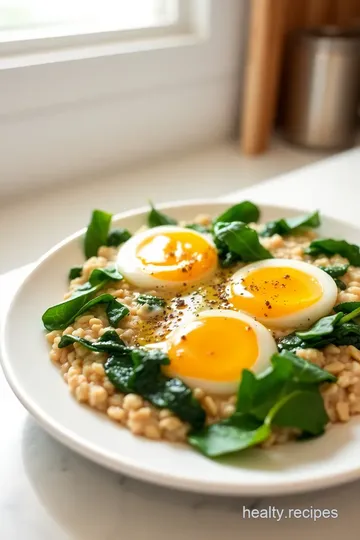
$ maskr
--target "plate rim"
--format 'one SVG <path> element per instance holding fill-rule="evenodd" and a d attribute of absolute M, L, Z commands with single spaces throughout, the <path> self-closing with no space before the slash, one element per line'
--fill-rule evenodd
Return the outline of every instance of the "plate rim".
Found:
<path fill-rule="evenodd" d="M 33 398 L 19 388 L 17 378 L 12 368 L 10 357 L 5 346 L 5 338 L 8 321 L 8 317 L 15 300 L 27 283 L 45 260 L 64 246 L 78 238 L 85 233 L 86 226 L 57 243 L 39 258 L 29 272 L 20 282 L 13 292 L 11 299 L 4 311 L 4 317 L 0 330 L 0 362 L 6 379 L 13 392 L 29 413 L 33 415 L 45 430 L 57 440 L 72 450 L 102 466 L 138 479 L 166 487 L 186 491 L 227 496 L 232 495 L 243 496 L 284 495 L 314 491 L 343 484 L 360 478 L 360 461 L 358 467 L 345 472 L 341 471 L 317 478 L 300 480 L 295 484 L 290 483 L 264 484 L 251 484 L 247 482 L 242 484 L 214 483 L 204 478 L 200 481 L 193 481 L 160 471 L 154 471 L 137 464 L 136 460 L 132 460 L 122 456 L 120 460 L 112 451 L 105 452 L 92 443 L 52 418 L 49 414 L 36 404 Z M 193 199 L 161 203 L 156 205 L 157 209 L 170 211 L 175 208 L 197 206 L 231 206 L 237 202 L 219 198 L 215 199 Z M 137 208 L 114 214 L 112 220 L 125 219 L 148 212 L 148 206 L 142 206 Z M 258 203 L 261 208 L 278 211 L 285 210 L 300 213 L 309 212 L 309 209 L 288 206 Z M 356 224 L 322 213 L 323 217 L 350 228 L 358 229 Z M 252 199 L 256 204 L 256 198 Z"/>

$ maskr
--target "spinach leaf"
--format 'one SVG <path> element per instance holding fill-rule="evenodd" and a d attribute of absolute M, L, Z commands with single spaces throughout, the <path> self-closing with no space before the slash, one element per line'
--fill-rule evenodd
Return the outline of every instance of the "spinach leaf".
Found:
<path fill-rule="evenodd" d="M 350 264 L 356 266 L 360 266 L 360 246 L 353 244 L 351 244 L 344 240 L 337 240 L 329 238 L 327 239 L 320 239 L 312 241 L 308 248 L 304 252 L 310 255 L 315 256 L 322 254 L 331 255 L 338 254 L 342 256 L 348 260 Z"/>
<path fill-rule="evenodd" d="M 113 281 L 118 281 L 124 278 L 123 277 L 116 268 L 112 266 L 101 268 L 97 268 L 92 271 L 89 278 L 89 282 L 91 286 L 96 286 L 104 282 Z"/>
<path fill-rule="evenodd" d="M 106 311 L 111 325 L 116 327 L 120 320 L 129 314 L 129 309 L 118 301 L 110 294 L 103 294 L 98 296 L 83 303 L 83 301 L 88 295 L 93 293 L 96 288 L 94 287 L 86 293 L 77 296 L 50 308 L 43 314 L 43 321 L 44 325 L 47 330 L 64 329 L 78 317 L 89 310 L 96 305 L 101 304 L 107 304 Z M 80 307 L 76 310 L 79 305 Z"/>
<path fill-rule="evenodd" d="M 163 307 L 166 305 L 166 301 L 162 298 L 159 297 L 146 294 L 141 294 L 136 298 L 136 302 L 141 305 L 148 305 L 150 310 L 152 310 L 156 308 L 157 307 Z"/>
<path fill-rule="evenodd" d="M 165 214 L 160 212 L 156 209 L 151 201 L 150 202 L 151 210 L 148 215 L 147 219 L 149 228 L 165 225 L 177 225 L 177 221 L 173 218 Z"/>
<path fill-rule="evenodd" d="M 328 418 L 319 389 L 321 383 L 327 381 L 333 382 L 337 378 L 317 366 L 303 360 L 288 352 L 272 355 L 272 369 L 262 374 L 257 377 L 248 370 L 244 370 L 239 388 L 236 412 L 228 419 L 209 426 L 198 432 L 191 432 L 188 437 L 189 443 L 209 457 L 214 457 L 245 449 L 262 442 L 270 436 L 272 425 L 296 428 L 306 436 L 317 436 L 323 433 Z"/>
<path fill-rule="evenodd" d="M 260 216 L 260 212 L 258 207 L 250 201 L 244 201 L 240 203 L 233 206 L 228 209 L 214 220 L 214 224 L 220 222 L 225 222 L 227 223 L 235 221 L 239 221 L 245 223 L 257 222 Z"/>
<path fill-rule="evenodd" d="M 112 231 L 110 233 L 107 238 L 107 240 L 106 245 L 112 247 L 117 247 L 131 238 L 131 234 L 127 229 L 123 228 L 119 228 Z"/>
<path fill-rule="evenodd" d="M 252 417 L 251 415 L 245 415 L 236 413 L 228 419 L 211 425 L 198 432 L 191 432 L 188 437 L 188 442 L 208 457 L 215 457 L 239 451 L 261 443 L 267 439 L 271 433 L 270 425 L 266 425 Z"/>
<path fill-rule="evenodd" d="M 98 297 L 91 299 L 95 293 L 106 285 L 109 281 L 113 280 L 122 279 L 122 275 L 114 268 L 108 268 L 96 269 L 92 271 L 88 282 L 78 287 L 70 298 L 60 303 L 50 307 L 43 313 L 42 320 L 45 328 L 50 331 L 60 329 L 64 329 L 75 320 L 75 318 L 91 308 L 99 302 Z M 111 316 L 115 320 L 120 314 L 119 312 L 115 313 L 115 311 L 111 310 Z M 119 306 L 113 304 L 113 308 L 119 309 Z M 107 295 L 113 299 L 112 295 Z"/>
<path fill-rule="evenodd" d="M 347 287 L 345 283 L 341 280 L 337 278 L 334 278 L 335 283 L 339 290 L 345 290 Z"/>
<path fill-rule="evenodd" d="M 81 276 L 83 268 L 81 267 L 83 266 L 78 266 L 70 268 L 68 278 L 70 281 Z"/>
<path fill-rule="evenodd" d="M 109 379 L 115 387 L 124 392 L 133 392 L 142 396 L 156 406 L 160 408 L 168 408 L 184 421 L 190 423 L 194 429 L 201 429 L 205 421 L 205 413 L 198 401 L 193 397 L 191 389 L 184 384 L 180 379 L 166 377 L 162 372 L 162 366 L 170 364 L 167 355 L 158 350 L 133 349 L 130 354 L 120 356 L 116 355 L 110 357 L 105 364 L 105 371 Z"/>
<path fill-rule="evenodd" d="M 235 260 L 238 258 L 245 262 L 255 261 L 270 258 L 272 258 L 271 253 L 262 246 L 259 241 L 258 235 L 255 230 L 241 222 L 235 221 L 230 223 L 217 222 L 214 226 L 214 239 L 219 251 L 219 258 Z"/>
<path fill-rule="evenodd" d="M 143 397 L 159 408 L 167 408 L 173 411 L 178 417 L 187 422 L 195 429 L 201 429 L 204 424 L 206 415 L 198 401 L 193 397 L 192 390 L 178 378 L 169 378 L 163 374 L 162 367 L 167 365 L 171 362 L 166 354 L 158 349 L 133 348 L 127 347 L 114 330 L 109 330 L 98 340 L 92 341 L 71 335 L 63 335 L 57 347 L 61 348 L 66 347 L 74 343 L 78 343 L 92 351 L 110 354 L 105 364 L 105 373 L 116 388 L 125 393 L 135 393 Z"/>
<path fill-rule="evenodd" d="M 319 227 L 321 223 L 319 213 L 318 211 L 311 214 L 303 215 L 291 218 L 284 218 L 274 221 L 268 222 L 264 227 L 260 233 L 261 236 L 268 237 L 273 235 L 278 234 L 282 236 L 295 232 L 302 228 L 314 228 Z"/>
<path fill-rule="evenodd" d="M 99 210 L 94 210 L 92 214 L 91 220 L 86 232 L 84 241 L 84 245 L 85 255 L 87 259 L 93 256 L 97 256 L 98 248 L 106 245 L 110 226 L 112 217 L 112 214 Z"/>
<path fill-rule="evenodd" d="M 279 354 L 274 354 L 271 359 L 272 369 L 257 377 L 251 372 L 244 370 L 238 392 L 236 411 L 242 413 L 251 414 L 260 420 L 264 418 L 279 399 L 285 395 L 301 388 L 307 389 L 306 385 L 317 385 L 323 382 L 332 382 L 336 381 L 336 377 L 314 364 L 308 362 L 287 351 L 284 351 Z"/>
<path fill-rule="evenodd" d="M 326 272 L 328 274 L 335 279 L 336 278 L 343 276 L 347 271 L 349 267 L 349 264 L 340 264 L 342 265 L 324 266 L 319 266 L 319 268 Z"/>
<path fill-rule="evenodd" d="M 117 335 L 115 331 L 114 333 L 119 339 L 115 339 L 114 335 L 111 334 L 105 337 L 105 333 L 99 340 L 94 341 L 90 341 L 86 339 L 76 336 L 67 334 L 63 335 L 58 345 L 59 348 L 63 348 L 73 344 L 74 343 L 78 343 L 90 350 L 96 352 L 102 353 L 124 355 L 128 354 L 130 350 L 122 341 Z"/>
<path fill-rule="evenodd" d="M 298 429 L 303 432 L 306 436 L 318 436 L 324 433 L 325 427 L 329 420 L 328 416 L 325 409 L 323 399 L 318 388 L 316 387 L 306 389 L 306 388 L 295 387 L 293 391 L 285 396 L 279 404 L 277 403 L 269 413 L 271 420 L 274 425 L 285 427 L 290 427 Z"/>
<path fill-rule="evenodd" d="M 200 233 L 205 234 L 210 233 L 211 231 L 210 227 L 205 226 L 200 224 L 194 223 L 192 224 L 190 224 L 186 225 L 186 228 L 193 230 Z"/>
<path fill-rule="evenodd" d="M 342 312 L 346 314 L 351 313 L 360 308 L 360 301 L 357 301 L 353 302 L 344 302 L 337 305 L 333 308 L 335 312 Z"/>
<path fill-rule="evenodd" d="M 298 348 L 315 348 L 319 349 L 331 344 L 338 346 L 343 345 L 353 345 L 360 349 L 360 326 L 354 322 L 350 322 L 360 316 L 360 307 L 360 303 L 356 302 L 349 302 L 338 305 L 334 308 L 337 314 L 325 317 L 316 322 L 309 330 L 297 332 L 284 337 L 278 343 L 279 350 L 288 350 L 292 351 Z M 344 312 L 339 310 L 344 305 Z M 343 313 L 348 310 L 346 314 Z"/>
<path fill-rule="evenodd" d="M 343 313 L 339 313 L 324 317 L 319 320 L 309 329 L 305 331 L 300 331 L 296 332 L 297 336 L 306 341 L 312 340 L 314 338 L 322 337 L 332 333 L 334 329 L 337 324 L 343 317 Z"/>

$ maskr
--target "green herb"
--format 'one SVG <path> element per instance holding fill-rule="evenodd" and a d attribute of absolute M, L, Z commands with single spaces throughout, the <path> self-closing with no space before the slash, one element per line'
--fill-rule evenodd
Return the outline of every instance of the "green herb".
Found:
<path fill-rule="evenodd" d="M 219 252 L 219 256 L 221 260 L 225 261 L 225 265 L 229 265 L 229 262 L 235 262 L 239 260 L 246 262 L 255 261 L 270 258 L 272 258 L 272 254 L 260 244 L 257 232 L 243 223 L 235 221 L 230 223 L 216 222 L 214 226 L 214 239 Z"/>
<path fill-rule="evenodd" d="M 119 272 L 114 266 L 109 266 L 102 268 L 97 268 L 92 271 L 89 278 L 89 282 L 91 286 L 95 286 L 110 281 L 118 281 L 123 279 L 123 276 Z"/>
<path fill-rule="evenodd" d="M 160 212 L 156 209 L 151 201 L 150 202 L 151 210 L 148 215 L 147 222 L 148 220 L 148 225 L 150 228 L 165 225 L 177 225 L 177 221 L 173 218 L 165 214 Z"/>
<path fill-rule="evenodd" d="M 320 218 L 318 210 L 317 212 L 311 214 L 303 215 L 291 218 L 284 218 L 274 221 L 269 222 L 265 224 L 263 229 L 260 234 L 261 236 L 268 237 L 277 234 L 281 235 L 281 236 L 296 232 L 301 229 L 308 228 L 316 228 L 320 226 Z"/>
<path fill-rule="evenodd" d="M 98 298 L 92 298 L 94 294 L 106 285 L 109 281 L 122 279 L 122 275 L 114 268 L 110 267 L 108 268 L 96 269 L 92 271 L 88 282 L 78 287 L 70 298 L 56 305 L 52 306 L 46 310 L 42 317 L 43 323 L 46 329 L 50 331 L 60 329 L 64 329 L 75 320 L 75 318 L 91 308 L 99 302 Z M 114 310 L 111 310 L 112 318 L 116 319 L 120 315 L 119 311 L 119 307 L 113 304 Z"/>
<path fill-rule="evenodd" d="M 340 264 L 342 265 L 324 266 L 319 266 L 320 269 L 324 271 L 328 274 L 333 278 L 338 278 L 344 275 L 347 271 L 349 267 L 349 264 Z"/>
<path fill-rule="evenodd" d="M 97 256 L 98 249 L 102 246 L 106 246 L 112 217 L 112 214 L 99 210 L 93 210 L 91 220 L 86 232 L 84 241 L 84 245 L 85 255 L 87 259 L 93 256 Z"/>
<path fill-rule="evenodd" d="M 345 290 L 347 287 L 345 283 L 341 280 L 337 278 L 334 278 L 334 281 L 339 290 Z"/>
<path fill-rule="evenodd" d="M 340 312 L 347 313 L 345 314 L 351 313 L 360 308 L 360 302 L 344 302 L 337 305 L 333 308 L 335 312 Z"/>
<path fill-rule="evenodd" d="M 186 225 L 186 228 L 190 229 L 203 234 L 207 234 L 211 232 L 211 228 L 200 224 L 194 223 L 195 224 L 190 224 Z"/>
<path fill-rule="evenodd" d="M 102 353 L 106 353 L 110 355 L 105 364 L 105 373 L 116 388 L 125 393 L 134 393 L 140 395 L 157 407 L 170 409 L 180 418 L 191 425 L 195 429 L 201 429 L 204 424 L 206 415 L 198 401 L 193 397 L 192 390 L 179 379 L 166 377 L 162 372 L 162 367 L 170 364 L 169 356 L 160 350 L 156 349 L 131 348 L 126 346 L 114 330 L 108 330 L 99 340 L 91 341 L 71 335 L 63 335 L 57 347 L 61 348 L 66 347 L 74 343 L 78 343 L 92 351 Z"/>
<path fill-rule="evenodd" d="M 280 350 L 288 350 L 293 351 L 299 348 L 314 348 L 319 349 L 331 344 L 338 346 L 343 345 L 353 345 L 360 349 L 360 326 L 355 322 L 350 322 L 360 316 L 360 303 L 356 302 L 350 302 L 348 303 L 340 304 L 334 308 L 337 313 L 323 318 L 316 322 L 309 330 L 296 332 L 284 337 L 279 341 L 278 346 Z M 343 311 L 338 311 L 341 307 L 345 307 Z M 344 314 L 346 309 L 349 310 Z"/>
<path fill-rule="evenodd" d="M 75 343 L 79 343 L 86 348 L 92 351 L 100 353 L 115 354 L 127 354 L 130 349 L 124 344 L 115 331 L 108 331 L 99 339 L 95 341 L 89 341 L 89 340 L 72 335 L 63 335 L 58 345 L 59 348 L 64 348 Z"/>
<path fill-rule="evenodd" d="M 83 268 L 81 267 L 83 266 L 75 266 L 77 267 L 72 267 L 69 272 L 69 276 L 68 277 L 70 281 L 81 276 Z"/>
<path fill-rule="evenodd" d="M 261 443 L 267 439 L 271 433 L 271 427 L 249 415 L 238 414 L 236 413 L 228 419 L 211 425 L 198 432 L 192 432 L 188 437 L 189 443 L 208 457 L 215 457 L 239 451 Z"/>
<path fill-rule="evenodd" d="M 117 247 L 131 238 L 131 234 L 128 230 L 123 228 L 119 228 L 112 231 L 110 233 L 107 238 L 106 245 L 112 247 Z"/>
<path fill-rule="evenodd" d="M 150 309 L 151 310 L 152 310 L 157 307 L 163 307 L 166 305 L 166 301 L 162 298 L 155 296 L 145 294 L 141 294 L 136 298 L 136 302 L 141 305 L 148 305 Z"/>
<path fill-rule="evenodd" d="M 169 365 L 169 360 L 166 354 L 158 350 L 135 349 L 129 354 L 110 357 L 105 365 L 105 371 L 109 379 L 115 387 L 124 392 L 132 392 L 140 395 L 159 408 L 168 408 L 184 421 L 189 423 L 195 429 L 201 429 L 205 421 L 205 413 L 197 400 L 193 397 L 192 392 L 180 379 L 166 377 L 162 372 L 162 366 Z"/>
<path fill-rule="evenodd" d="M 269 437 L 272 425 L 296 428 L 306 436 L 317 436 L 322 434 L 328 419 L 319 389 L 319 385 L 324 382 L 336 382 L 336 377 L 313 364 L 307 362 L 288 352 L 283 352 L 279 354 L 274 354 L 271 359 L 272 369 L 262 374 L 257 377 L 248 370 L 244 370 L 239 388 L 236 412 L 228 419 L 209 426 L 198 432 L 192 432 L 189 436 L 189 442 L 207 456 L 214 457 L 241 450 L 260 443 Z"/>
<path fill-rule="evenodd" d="M 356 266 L 360 266 L 360 246 L 353 244 L 351 244 L 344 240 L 337 240 L 328 238 L 330 239 L 320 239 L 312 241 L 309 247 L 304 252 L 308 254 L 314 256 L 321 254 L 331 255 L 338 254 L 342 256 L 348 260 L 350 264 Z"/>
<path fill-rule="evenodd" d="M 227 222 L 239 221 L 245 223 L 257 222 L 260 216 L 260 212 L 258 207 L 254 204 L 249 201 L 244 201 L 240 203 L 233 206 L 228 209 L 214 220 L 214 224 L 220 222 Z"/>
<path fill-rule="evenodd" d="M 333 332 L 337 324 L 343 318 L 343 313 L 337 313 L 337 314 L 324 317 L 319 320 L 309 329 L 305 331 L 300 331 L 296 332 L 297 336 L 306 341 L 314 339 L 325 336 Z"/>

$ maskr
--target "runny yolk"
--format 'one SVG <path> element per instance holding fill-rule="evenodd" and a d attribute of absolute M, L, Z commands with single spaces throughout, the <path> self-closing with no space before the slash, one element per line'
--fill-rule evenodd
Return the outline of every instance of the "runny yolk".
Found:
<path fill-rule="evenodd" d="M 179 231 L 177 232 L 166 232 L 149 237 L 139 244 L 136 251 L 136 255 L 144 267 L 144 270 L 147 271 L 156 278 L 179 282 L 199 278 L 217 265 L 217 255 L 215 249 L 203 238 L 189 231 Z"/>
<path fill-rule="evenodd" d="M 275 318 L 298 312 L 299 311 L 314 304 L 322 297 L 323 291 L 322 287 L 316 278 L 306 273 L 291 267 L 266 267 L 257 269 L 250 273 L 239 283 L 232 283 L 230 287 L 230 294 L 229 301 L 236 308 L 246 312 L 256 317 Z"/>
<path fill-rule="evenodd" d="M 256 362 L 258 355 L 258 345 L 255 331 L 243 321 L 228 317 L 209 317 L 199 319 L 188 324 L 185 330 L 172 338 L 168 353 L 170 360 L 170 370 L 180 376 L 185 376 L 215 381 L 233 381 L 239 379 L 242 370 L 246 368 L 250 369 Z"/>

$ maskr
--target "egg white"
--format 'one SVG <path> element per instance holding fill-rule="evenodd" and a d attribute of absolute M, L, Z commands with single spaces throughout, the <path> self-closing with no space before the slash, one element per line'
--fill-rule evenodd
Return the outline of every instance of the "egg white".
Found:
<path fill-rule="evenodd" d="M 227 286 L 226 291 L 228 297 L 232 295 L 250 294 L 244 288 L 241 281 L 254 271 L 260 268 L 277 267 L 288 267 L 296 269 L 316 279 L 322 288 L 323 293 L 320 299 L 312 305 L 293 313 L 278 317 L 266 317 L 256 316 L 257 320 L 271 328 L 287 329 L 292 328 L 307 328 L 323 316 L 329 314 L 336 302 L 338 292 L 336 284 L 332 277 L 318 267 L 302 261 L 287 259 L 266 259 L 248 265 L 235 272 L 231 278 L 232 284 Z"/>
<path fill-rule="evenodd" d="M 258 347 L 258 355 L 250 370 L 257 374 L 262 373 L 271 366 L 270 358 L 277 350 L 276 343 L 269 330 L 249 316 L 241 312 L 220 309 L 218 310 L 209 310 L 201 312 L 198 317 L 194 316 L 186 320 L 186 322 L 171 332 L 166 341 L 159 343 L 148 345 L 149 348 L 159 348 L 165 352 L 168 351 L 173 341 L 177 341 L 186 329 L 187 325 L 195 320 L 198 321 L 202 318 L 219 317 L 232 318 L 237 319 L 242 321 L 252 328 L 256 335 Z M 239 376 L 233 380 L 218 382 L 211 380 L 180 375 L 172 369 L 170 364 L 166 370 L 167 374 L 179 378 L 191 388 L 202 388 L 206 393 L 218 395 L 228 395 L 236 393 L 241 379 L 241 367 L 239 367 Z"/>
<path fill-rule="evenodd" d="M 160 279 L 150 274 L 170 270 L 174 267 L 170 266 L 143 265 L 136 255 L 136 251 L 139 244 L 148 238 L 162 233 L 183 232 L 197 236 L 205 240 L 210 247 L 215 247 L 211 239 L 207 235 L 183 227 L 166 225 L 148 229 L 133 236 L 121 246 L 117 258 L 117 267 L 127 281 L 139 287 L 146 289 L 152 288 L 177 289 L 189 284 L 197 283 L 210 278 L 216 270 L 217 263 L 212 266 L 208 271 L 197 277 L 192 279 L 186 279 L 185 275 L 181 281 L 175 281 Z"/>

